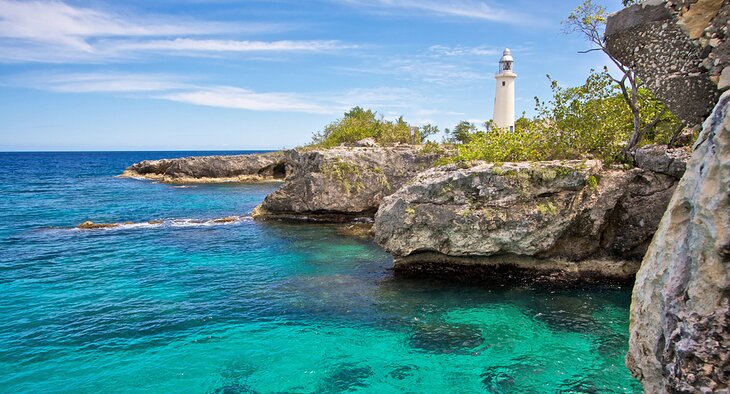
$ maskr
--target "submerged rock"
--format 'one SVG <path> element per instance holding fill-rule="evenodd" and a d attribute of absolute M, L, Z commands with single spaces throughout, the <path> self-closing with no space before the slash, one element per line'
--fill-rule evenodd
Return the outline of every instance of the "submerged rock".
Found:
<path fill-rule="evenodd" d="M 86 229 L 84 230 L 97 229 L 116 228 L 122 225 L 119 223 L 95 223 L 91 221 L 85 221 L 77 226 L 78 229 Z"/>
<path fill-rule="evenodd" d="M 481 331 L 478 327 L 466 324 L 451 324 L 444 322 L 433 322 L 429 323 L 424 323 L 414 324 L 412 333 L 409 342 L 409 346 L 415 350 L 435 354 L 472 354 L 475 349 L 484 343 L 484 339 L 482 335 Z"/>
<path fill-rule="evenodd" d="M 212 220 L 212 223 L 221 224 L 237 222 L 241 219 L 238 217 L 228 216 L 230 217 L 227 217 L 215 219 Z"/>
<path fill-rule="evenodd" d="M 257 219 L 276 219 L 338 222 L 372 218 L 384 197 L 391 194 L 418 173 L 432 166 L 439 155 L 421 153 L 418 147 L 402 145 L 393 147 L 338 147 L 329 149 L 294 152 L 290 155 L 292 170 L 283 186 L 278 190 L 267 196 L 261 205 L 255 209 L 253 216 Z"/>
<path fill-rule="evenodd" d="M 396 258 L 395 269 L 409 271 L 462 271 L 486 274 L 502 273 L 508 266 L 519 275 L 532 273 L 554 277 L 559 280 L 591 276 L 604 276 L 619 279 L 630 279 L 638 268 L 638 262 L 646 248 L 672 195 L 676 181 L 675 177 L 638 168 L 630 170 L 605 170 L 598 161 L 555 161 L 550 162 L 490 164 L 485 163 L 464 169 L 454 165 L 441 167 L 424 172 L 395 193 L 384 200 L 375 219 L 375 240 Z"/>
<path fill-rule="evenodd" d="M 684 175 L 678 186 L 637 275 L 631 308 L 631 324 L 630 347 L 626 363 L 642 383 L 647 393 L 679 392 L 727 392 L 730 388 L 730 123 L 730 93 L 725 93 L 710 118 L 706 121 Z"/>
<path fill-rule="evenodd" d="M 143 222 L 130 222 L 132 221 L 113 223 L 97 223 L 90 221 L 85 221 L 74 228 L 85 230 L 118 229 L 123 228 L 127 229 L 134 228 L 144 228 L 164 226 L 183 227 L 217 225 L 221 225 L 237 223 L 250 219 L 249 217 L 235 216 L 212 219 L 172 219 L 168 220 L 156 219 Z"/>
<path fill-rule="evenodd" d="M 228 156 L 207 156 L 143 161 L 127 168 L 120 176 L 125 177 L 150 179 L 170 183 L 204 183 L 227 182 L 255 182 L 285 179 L 289 171 L 287 162 L 288 152 L 274 152 L 270 153 Z"/>
<path fill-rule="evenodd" d="M 368 239 L 372 239 L 373 234 L 372 229 L 372 223 L 354 223 L 352 224 L 344 224 L 337 228 L 337 234 L 345 236 L 359 238 Z"/>

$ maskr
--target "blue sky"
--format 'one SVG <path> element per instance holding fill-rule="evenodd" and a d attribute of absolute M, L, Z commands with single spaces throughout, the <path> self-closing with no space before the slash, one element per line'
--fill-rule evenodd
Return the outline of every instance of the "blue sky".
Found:
<path fill-rule="evenodd" d="M 580 84 L 592 67 L 600 67 L 608 62 L 601 53 L 577 54 L 589 45 L 579 37 L 563 35 L 560 24 L 580 0 L 203 0 L 91 1 L 0 0 L 0 150 L 145 150 L 214 149 L 275 149 L 305 144 L 316 131 L 354 105 L 375 109 L 388 119 L 403 115 L 412 125 L 431 123 L 450 128 L 460 120 L 483 121 L 491 118 L 494 93 L 494 73 L 504 46 L 512 49 L 517 74 L 517 112 L 533 113 L 533 96 L 549 97 L 548 74 L 566 85 Z M 607 0 L 602 3 L 611 11 L 620 9 L 620 0 Z"/>

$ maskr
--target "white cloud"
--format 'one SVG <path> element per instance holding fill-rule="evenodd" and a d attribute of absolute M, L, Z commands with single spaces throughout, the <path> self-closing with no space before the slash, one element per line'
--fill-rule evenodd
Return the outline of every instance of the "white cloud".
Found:
<path fill-rule="evenodd" d="M 22 75 L 13 79 L 10 83 L 11 85 L 27 87 L 39 90 L 66 93 L 124 93 L 155 92 L 189 88 L 193 86 L 174 76 L 166 74 L 105 73 L 104 73 L 45 73 L 41 75 Z"/>
<path fill-rule="evenodd" d="M 344 72 L 380 75 L 389 75 L 405 81 L 416 81 L 444 86 L 460 86 L 478 83 L 491 79 L 496 71 L 503 49 L 491 45 L 461 46 L 432 45 L 419 53 L 392 55 L 383 60 L 379 57 L 365 58 L 358 66 L 341 66 L 333 68 Z M 511 52 L 520 58 L 532 52 L 532 47 L 523 45 L 516 48 Z"/>
<path fill-rule="evenodd" d="M 161 95 L 158 98 L 191 104 L 204 106 L 261 111 L 292 112 L 317 113 L 332 113 L 329 109 L 313 103 L 300 95 L 289 93 L 261 93 L 234 87 L 221 86 L 199 90 Z"/>
<path fill-rule="evenodd" d="M 456 46 L 452 47 L 440 45 L 434 45 L 429 48 L 429 53 L 438 57 L 450 57 L 473 56 L 498 56 L 502 54 L 502 49 L 498 49 L 494 47 L 484 46 L 471 47 L 461 46 Z"/>
<path fill-rule="evenodd" d="M 323 114 L 334 116 L 341 114 L 356 106 L 379 110 L 385 113 L 401 114 L 414 111 L 421 106 L 424 97 L 408 89 L 387 87 L 351 89 L 344 91 L 329 91 L 306 94 L 296 93 L 262 93 L 239 88 L 224 86 L 221 86 L 161 95 L 157 98 L 197 105 L 258 111 L 298 112 L 304 113 Z"/>
<path fill-rule="evenodd" d="M 364 8 L 379 10 L 396 9 L 404 10 L 407 9 L 419 11 L 437 15 L 456 17 L 496 22 L 522 24 L 527 22 L 525 16 L 520 13 L 495 7 L 483 1 L 464 0 L 369 0 L 334 0 L 339 3 Z"/>
<path fill-rule="evenodd" d="M 404 80 L 416 80 L 432 84 L 445 85 L 458 85 L 466 83 L 471 83 L 489 78 L 493 75 L 479 70 L 475 70 L 466 64 L 453 62 L 447 62 L 431 59 L 421 56 L 415 56 L 413 57 L 403 57 L 398 59 L 386 61 L 375 66 L 357 67 L 341 67 L 336 68 L 343 71 L 369 74 L 392 75 Z"/>
<path fill-rule="evenodd" d="M 207 52 L 281 52 L 285 51 L 306 52 L 322 52 L 353 48 L 358 46 L 346 45 L 338 41 L 330 40 L 293 41 L 289 40 L 275 41 L 251 41 L 208 39 L 177 38 L 169 40 L 130 41 L 113 43 L 111 47 L 117 51 L 183 51 L 192 52 L 196 51 Z"/>
<path fill-rule="evenodd" d="M 415 124 L 425 123 L 423 119 L 438 115 L 453 115 L 453 113 L 427 108 L 437 102 L 439 98 L 429 97 L 411 89 L 384 86 L 371 88 L 360 88 L 341 91 L 324 91 L 308 93 L 284 92 L 263 92 L 232 86 L 220 86 L 194 82 L 171 74 L 155 74 L 112 72 L 107 73 L 55 73 L 31 74 L 24 74 L 2 81 L 6 85 L 62 93 L 99 93 L 146 99 L 166 100 L 193 105 L 253 111 L 304 113 L 328 115 L 333 118 L 356 106 L 361 106 L 379 111 L 390 118 L 396 118 L 401 115 L 408 115 Z"/>
<path fill-rule="evenodd" d="M 93 47 L 86 40 L 95 37 L 131 37 L 214 34 L 228 32 L 242 29 L 234 25 L 221 23 L 177 20 L 166 18 L 155 18 L 136 15 L 119 15 L 89 8 L 73 7 L 60 1 L 52 0 L 32 0 L 28 1 L 0 0 L 0 37 L 62 44 L 80 50 L 93 51 Z"/>
<path fill-rule="evenodd" d="M 203 53 L 256 52 L 317 52 L 336 51 L 355 47 L 337 41 L 325 40 L 294 41 L 290 40 L 264 41 L 238 40 L 203 37 L 212 35 L 273 32 L 285 29 L 284 25 L 245 22 L 227 23 L 155 16 L 122 14 L 96 9 L 72 6 L 57 0 L 0 0 L 0 63 L 42 62 L 47 63 L 101 63 L 136 58 L 148 53 L 168 53 L 180 56 L 199 56 Z"/>

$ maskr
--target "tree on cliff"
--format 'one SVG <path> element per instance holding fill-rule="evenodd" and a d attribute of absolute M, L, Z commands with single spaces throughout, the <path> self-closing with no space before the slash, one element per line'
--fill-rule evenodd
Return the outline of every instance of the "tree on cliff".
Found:
<path fill-rule="evenodd" d="M 416 129 L 416 133 L 414 133 L 418 141 L 413 143 L 419 143 L 417 142 L 425 143 L 428 138 L 434 136 L 440 132 L 439 126 L 427 123 L 420 127 Z"/>
<path fill-rule="evenodd" d="M 343 144 L 348 145 L 367 138 L 372 138 L 377 142 L 384 145 L 389 145 L 401 143 L 406 144 L 420 144 L 426 134 L 438 132 L 438 128 L 429 125 L 429 127 L 412 129 L 410 125 L 401 117 L 394 121 L 385 120 L 382 116 L 378 117 L 377 112 L 357 106 L 344 114 L 343 118 L 326 125 L 323 130 L 314 134 L 311 145 L 324 148 L 328 148 Z"/>
<path fill-rule="evenodd" d="M 604 33 L 608 14 L 605 8 L 596 4 L 591 0 L 585 0 L 563 22 L 564 30 L 566 34 L 579 33 L 595 46 L 581 53 L 603 51 L 620 72 L 620 77 L 613 76 L 605 66 L 604 72 L 619 88 L 624 101 L 628 106 L 632 115 L 633 131 L 625 149 L 626 153 L 634 150 L 645 134 L 653 132 L 658 123 L 665 119 L 669 111 L 664 105 L 646 90 L 642 91 L 641 82 L 635 72 L 629 67 L 623 64 L 608 52 L 604 38 Z M 642 106 L 653 106 L 659 111 L 642 111 Z M 642 118 L 642 113 L 652 112 L 653 118 Z M 625 6 L 633 4 L 636 0 L 622 0 Z M 681 125 L 677 128 L 677 132 L 681 131 Z"/>
<path fill-rule="evenodd" d="M 477 131 L 476 127 L 473 123 L 466 121 L 461 121 L 454 127 L 450 134 L 449 138 L 450 142 L 464 144 L 469 142 Z"/>

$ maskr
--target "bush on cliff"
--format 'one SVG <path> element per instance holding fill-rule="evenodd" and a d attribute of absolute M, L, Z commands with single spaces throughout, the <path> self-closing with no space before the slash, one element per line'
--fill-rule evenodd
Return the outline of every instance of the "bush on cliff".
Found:
<path fill-rule="evenodd" d="M 343 118 L 329 124 L 321 131 L 314 134 L 311 146 L 325 148 L 329 148 L 343 144 L 348 145 L 366 138 L 372 138 L 381 145 L 408 144 L 420 144 L 430 135 L 438 133 L 438 127 L 428 124 L 420 128 L 412 127 L 401 117 L 394 121 L 385 120 L 382 116 L 378 117 L 376 112 L 359 107 L 355 107 L 345 113 Z"/>
<path fill-rule="evenodd" d="M 516 121 L 514 133 L 494 127 L 486 131 L 477 131 L 459 139 L 467 142 L 457 146 L 457 154 L 449 161 L 461 161 L 482 160 L 496 162 L 596 158 L 609 163 L 623 160 L 626 146 L 633 133 L 633 117 L 630 109 L 625 103 L 620 89 L 605 72 L 592 71 L 583 86 L 563 88 L 555 80 L 550 79 L 553 96 L 547 103 L 536 98 L 536 110 L 538 114 L 534 119 L 521 118 Z M 647 89 L 640 89 L 642 119 L 654 119 L 650 124 L 642 125 L 646 130 L 642 143 L 668 143 L 681 124 Z"/>

